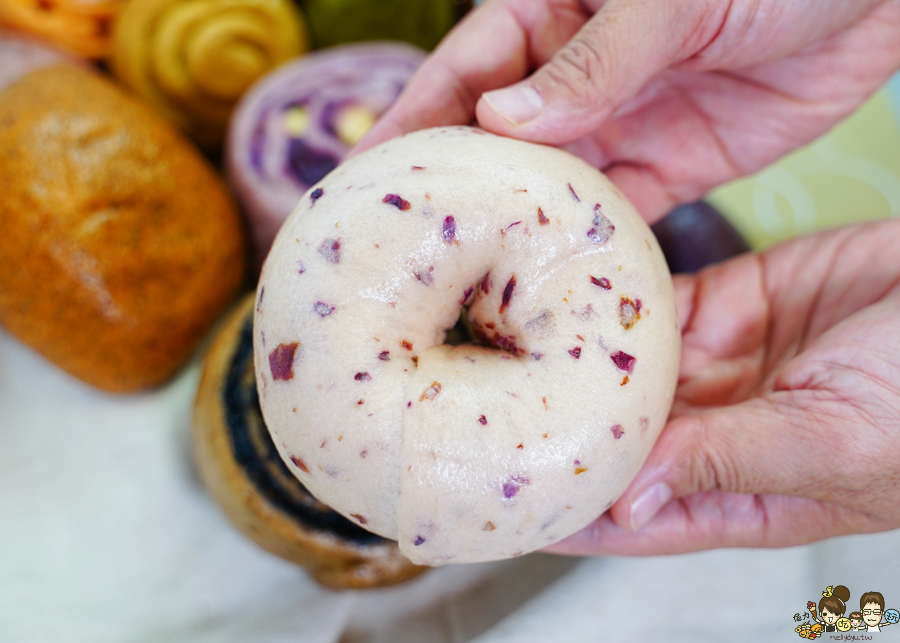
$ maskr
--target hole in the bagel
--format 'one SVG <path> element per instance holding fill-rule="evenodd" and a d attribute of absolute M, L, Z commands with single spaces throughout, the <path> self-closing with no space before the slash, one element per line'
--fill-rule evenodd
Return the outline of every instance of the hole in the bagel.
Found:
<path fill-rule="evenodd" d="M 463 308 L 455 326 L 446 331 L 444 344 L 453 346 L 464 345 L 474 345 L 494 348 L 515 355 L 525 352 L 516 345 L 517 338 L 513 335 L 505 335 L 498 331 L 493 323 L 482 325 L 469 319 L 467 315 L 467 309 Z"/>
<path fill-rule="evenodd" d="M 446 331 L 444 344 L 456 346 L 457 345 L 471 344 L 475 343 L 472 335 L 467 327 L 467 324 L 464 320 L 464 311 L 455 325 Z"/>

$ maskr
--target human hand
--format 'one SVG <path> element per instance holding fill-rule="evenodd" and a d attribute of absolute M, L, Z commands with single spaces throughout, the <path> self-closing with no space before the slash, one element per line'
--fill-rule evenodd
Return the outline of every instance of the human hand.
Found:
<path fill-rule="evenodd" d="M 532 141 L 566 147 L 609 175 L 650 223 L 678 203 L 694 200 L 716 185 L 753 172 L 819 135 L 851 112 L 900 65 L 900 0 L 490 0 L 457 26 L 418 71 L 396 103 L 358 145 L 355 153 L 400 134 L 427 127 L 477 122 L 488 131 Z"/>
<path fill-rule="evenodd" d="M 672 415 L 639 475 L 609 511 L 583 530 L 548 549 L 569 554 L 664 554 L 733 546 L 774 547 L 797 545 L 836 535 L 900 528 L 900 253 L 900 220 L 840 229 L 788 242 L 761 254 L 745 255 L 690 276 L 676 276 L 676 296 L 683 333 L 683 357 Z"/>

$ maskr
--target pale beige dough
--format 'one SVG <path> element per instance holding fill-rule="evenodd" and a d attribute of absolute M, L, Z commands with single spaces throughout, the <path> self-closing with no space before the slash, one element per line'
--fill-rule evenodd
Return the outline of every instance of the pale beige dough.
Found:
<path fill-rule="evenodd" d="M 680 339 L 669 272 L 652 232 L 605 176 L 566 152 L 459 127 L 421 131 L 387 142 L 343 164 L 308 192 L 280 231 L 260 278 L 254 336 L 260 403 L 276 445 L 288 466 L 319 499 L 379 535 L 398 540 L 402 552 L 416 563 L 434 565 L 497 559 L 535 551 L 591 523 L 622 493 L 637 472 L 667 419 L 677 379 Z M 473 329 L 495 347 L 442 345 L 446 330 L 456 323 L 465 302 Z"/>

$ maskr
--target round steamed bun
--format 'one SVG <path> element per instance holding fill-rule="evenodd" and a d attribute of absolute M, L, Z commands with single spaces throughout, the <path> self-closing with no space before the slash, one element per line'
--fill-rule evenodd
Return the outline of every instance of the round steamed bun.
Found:
<path fill-rule="evenodd" d="M 563 150 L 498 137 L 462 127 L 420 131 L 382 144 L 340 166 L 307 192 L 281 230 L 263 269 L 257 293 L 254 345 L 261 408 L 277 449 L 289 468 L 318 499 L 375 533 L 398 540 L 401 551 L 415 563 L 432 565 L 500 559 L 539 549 L 581 529 L 605 511 L 633 479 L 666 421 L 677 381 L 680 341 L 670 276 L 652 232 L 604 175 Z M 478 344 L 444 346 L 445 330 L 454 326 L 462 311 Z"/>

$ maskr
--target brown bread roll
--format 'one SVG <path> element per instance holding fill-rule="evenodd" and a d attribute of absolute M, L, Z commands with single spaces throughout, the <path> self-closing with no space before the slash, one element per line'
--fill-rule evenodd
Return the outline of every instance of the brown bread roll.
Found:
<path fill-rule="evenodd" d="M 161 384 L 183 363 L 241 287 L 246 265 L 246 243 L 242 225 L 232 200 L 217 175 L 191 145 L 144 106 L 95 73 L 72 67 L 55 67 L 32 72 L 0 93 L 0 183 L 0 217 L 4 234 L 0 236 L 0 324 L 62 368 L 94 386 L 119 393 Z"/>

